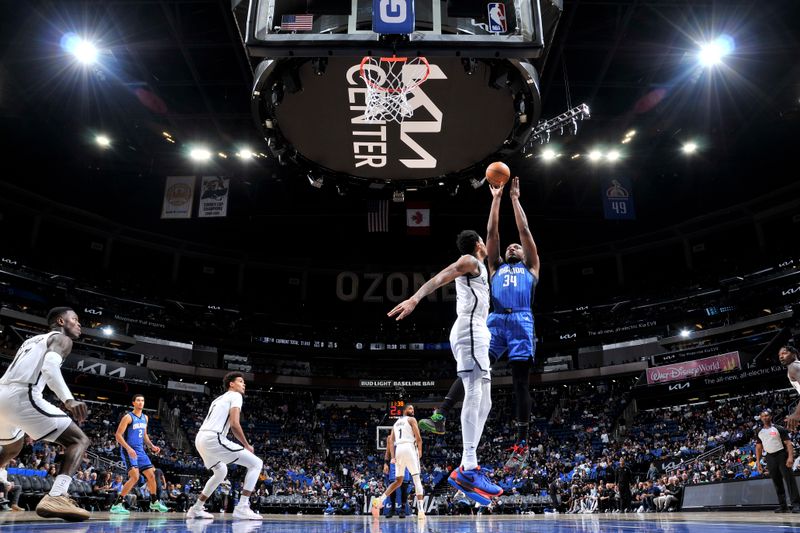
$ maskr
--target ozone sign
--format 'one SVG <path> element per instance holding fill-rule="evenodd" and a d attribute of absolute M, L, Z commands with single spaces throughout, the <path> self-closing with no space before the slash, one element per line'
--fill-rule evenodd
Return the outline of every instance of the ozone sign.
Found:
<path fill-rule="evenodd" d="M 330 57 L 322 74 L 308 61 L 282 62 L 263 74 L 265 87 L 278 80 L 295 79 L 296 91 L 285 90 L 278 106 L 264 108 L 259 122 L 273 125 L 264 133 L 281 137 L 296 150 L 299 157 L 325 170 L 356 177 L 385 180 L 398 179 L 406 180 L 435 178 L 464 170 L 507 148 L 506 140 L 520 134 L 520 128 L 515 129 L 517 111 L 514 92 L 503 84 L 501 88 L 490 87 L 489 81 L 492 68 L 486 63 L 478 61 L 471 76 L 467 74 L 460 58 L 429 58 L 430 73 L 426 82 L 410 91 L 407 102 L 415 112 L 400 123 L 366 120 L 366 86 L 360 75 L 360 58 Z M 529 107 L 526 128 L 538 118 L 538 90 L 535 80 L 527 80 L 520 90 L 535 92 L 535 114 Z M 509 61 L 499 61 L 510 77 L 523 78 L 532 74 Z M 276 121 L 269 117 L 272 112 Z"/>

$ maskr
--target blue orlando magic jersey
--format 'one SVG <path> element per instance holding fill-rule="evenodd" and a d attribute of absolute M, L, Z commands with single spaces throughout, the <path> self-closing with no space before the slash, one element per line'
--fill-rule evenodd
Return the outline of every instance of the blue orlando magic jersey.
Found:
<path fill-rule="evenodd" d="M 506 313 L 518 311 L 530 311 L 533 303 L 533 294 L 538 280 L 522 262 L 512 263 L 504 263 L 497 269 L 491 281 L 491 294 L 494 313 Z"/>
<path fill-rule="evenodd" d="M 131 417 L 132 421 L 128 426 L 125 436 L 125 440 L 133 449 L 143 449 L 144 443 L 144 437 L 147 425 L 146 417 L 143 412 L 139 418 L 133 412 L 129 412 L 127 416 Z"/>

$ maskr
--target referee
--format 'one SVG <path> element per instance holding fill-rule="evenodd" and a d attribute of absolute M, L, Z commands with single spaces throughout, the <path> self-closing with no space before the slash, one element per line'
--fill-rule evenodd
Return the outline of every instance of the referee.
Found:
<path fill-rule="evenodd" d="M 763 468 L 761 464 L 762 453 L 766 452 L 766 461 L 770 477 L 773 482 L 778 497 L 779 505 L 775 512 L 782 513 L 790 512 L 786 502 L 786 495 L 784 487 L 784 480 L 788 486 L 790 498 L 793 506 L 792 512 L 800 513 L 800 497 L 796 483 L 793 477 L 791 469 L 794 461 L 794 453 L 793 446 L 786 429 L 780 426 L 772 424 L 772 418 L 770 409 L 765 409 L 760 415 L 763 426 L 758 432 L 756 438 L 756 463 L 759 474 L 763 474 Z"/>

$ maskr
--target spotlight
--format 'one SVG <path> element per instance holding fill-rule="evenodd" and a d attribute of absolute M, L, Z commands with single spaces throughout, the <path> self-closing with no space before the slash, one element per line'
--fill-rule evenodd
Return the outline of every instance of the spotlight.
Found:
<path fill-rule="evenodd" d="M 594 162 L 598 161 L 602 158 L 602 154 L 603 153 L 598 150 L 591 150 L 589 154 L 589 159 Z"/>
<path fill-rule="evenodd" d="M 620 157 L 620 155 L 619 151 L 615 150 L 611 150 L 606 154 L 606 158 L 609 162 L 613 162 L 617 161 Z"/>
<path fill-rule="evenodd" d="M 80 62 L 86 65 L 90 65 L 96 62 L 98 54 L 98 50 L 94 44 L 80 37 L 74 33 L 68 33 L 63 36 L 61 40 L 61 45 L 63 49 L 74 56 Z"/>
<path fill-rule="evenodd" d="M 218 156 L 224 159 L 227 159 L 228 157 L 226 153 L 222 152 L 218 152 Z"/>
<path fill-rule="evenodd" d="M 114 329 L 110 326 L 106 326 L 102 328 L 103 335 L 110 336 L 114 333 Z"/>
<path fill-rule="evenodd" d="M 100 147 L 105 148 L 109 147 L 111 143 L 110 139 L 107 136 L 103 135 L 98 135 L 95 137 L 95 141 Z"/>
<path fill-rule="evenodd" d="M 703 45 L 698 53 L 698 59 L 701 65 L 705 67 L 712 67 L 721 64 L 724 57 L 731 53 L 735 49 L 735 44 L 733 38 L 727 35 L 722 35 L 716 39 Z"/>
<path fill-rule="evenodd" d="M 211 155 L 210 151 L 201 147 L 191 148 L 190 155 L 191 159 L 202 162 L 210 159 Z"/>
<path fill-rule="evenodd" d="M 683 338 L 686 338 L 690 337 L 692 332 L 690 330 L 686 329 L 682 329 L 680 332 L 680 336 Z"/>
<path fill-rule="evenodd" d="M 485 177 L 479 180 L 476 178 L 471 178 L 470 181 L 471 186 L 475 189 L 479 188 L 484 182 L 485 181 Z"/>
<path fill-rule="evenodd" d="M 637 132 L 635 131 L 637 130 L 631 130 L 627 132 L 625 136 L 627 138 L 631 138 L 635 136 Z"/>
<path fill-rule="evenodd" d="M 543 160 L 549 162 L 555 160 L 558 156 L 558 154 L 553 150 L 548 148 L 542 152 L 542 156 Z"/>
<path fill-rule="evenodd" d="M 248 149 L 241 149 L 236 155 L 241 159 L 245 160 L 250 159 L 254 156 L 253 152 L 252 152 Z"/>
<path fill-rule="evenodd" d="M 574 154 L 571 158 L 572 160 L 577 159 L 581 157 L 581 154 L 579 153 Z"/>
<path fill-rule="evenodd" d="M 318 189 L 322 188 L 322 187 L 324 183 L 324 178 L 322 177 L 315 178 L 313 174 L 310 171 L 307 175 L 307 178 L 311 186 Z"/>
<path fill-rule="evenodd" d="M 698 148 L 697 144 L 693 142 L 687 142 L 682 146 L 682 150 L 684 154 L 690 155 L 696 152 Z"/>

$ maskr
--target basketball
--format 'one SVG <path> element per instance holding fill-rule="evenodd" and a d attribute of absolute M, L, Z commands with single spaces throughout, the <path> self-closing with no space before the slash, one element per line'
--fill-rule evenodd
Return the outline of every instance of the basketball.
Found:
<path fill-rule="evenodd" d="M 495 187 L 500 187 L 506 184 L 510 177 L 510 169 L 504 162 L 494 162 L 489 164 L 485 174 L 486 178 L 491 185 Z"/>

